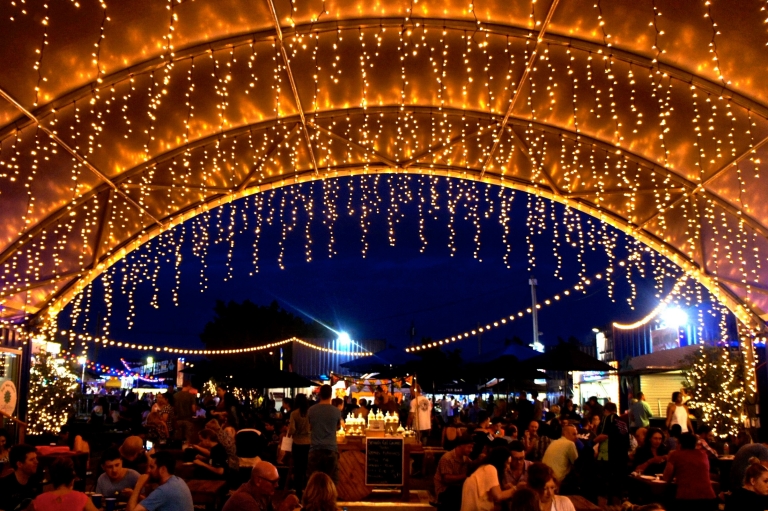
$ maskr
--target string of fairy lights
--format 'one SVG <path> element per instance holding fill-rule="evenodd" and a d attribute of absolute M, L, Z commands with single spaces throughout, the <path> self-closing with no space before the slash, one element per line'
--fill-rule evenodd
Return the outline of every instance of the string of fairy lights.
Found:
<path fill-rule="evenodd" d="M 69 339 L 70 344 L 80 343 L 84 349 L 88 349 L 87 343 L 94 343 L 101 347 L 110 347 L 185 355 L 200 355 L 211 356 L 241 354 L 269 350 L 291 343 L 296 343 L 308 348 L 326 353 L 359 357 L 372 355 L 366 351 L 359 351 L 341 350 L 317 345 L 295 337 L 260 345 L 241 348 L 225 349 L 192 349 L 163 346 L 156 346 L 117 341 L 105 337 L 93 336 L 89 334 L 77 333 L 73 331 L 63 330 L 59 333 Z"/>
<path fill-rule="evenodd" d="M 660 65 L 669 42 L 658 5 L 653 7 L 653 62 L 645 65 L 612 50 L 612 33 L 598 3 L 593 13 L 602 34 L 604 52 L 543 38 L 525 90 L 517 80 L 537 45 L 528 35 L 506 33 L 479 21 L 474 32 L 420 19 L 414 14 L 370 27 L 339 25 L 330 30 L 319 22 L 325 11 L 313 17 L 311 26 L 298 26 L 284 38 L 294 73 L 305 69 L 312 74 L 313 96 L 308 108 L 319 165 L 327 177 L 352 164 L 372 173 L 381 168 L 383 153 L 391 160 L 435 172 L 445 166 L 468 171 L 487 159 L 499 174 L 514 178 L 515 158 L 529 159 L 533 188 L 547 187 L 548 173 L 558 168 L 560 194 L 581 194 L 589 182 L 597 208 L 617 208 L 637 226 L 657 222 L 660 233 L 666 231 L 668 218 L 680 213 L 690 235 L 680 250 L 694 260 L 705 229 L 712 230 L 713 275 L 719 275 L 721 263 L 735 266 L 746 284 L 747 305 L 751 297 L 750 283 L 758 283 L 762 260 L 757 230 L 748 218 L 750 204 L 740 201 L 738 219 L 705 189 L 713 170 L 739 159 L 734 169 L 742 192 L 758 183 L 761 163 L 756 151 L 759 114 L 696 83 L 690 84 Z M 73 132 L 71 143 L 89 154 L 100 155 L 107 132 L 118 132 L 125 140 L 140 139 L 139 158 L 147 163 L 117 180 L 121 188 L 106 197 L 91 193 L 84 163 L 70 162 L 73 212 L 30 236 L 27 223 L 39 209 L 36 167 L 61 159 L 61 147 L 32 126 L 18 128 L 1 140 L 3 176 L 10 184 L 24 179 L 29 201 L 18 231 L 20 244 L 4 262 L 7 271 L 0 272 L 0 302 L 50 275 L 61 275 L 67 267 L 69 243 L 91 244 L 91 233 L 104 229 L 98 252 L 105 255 L 124 238 L 139 211 L 121 195 L 136 189 L 137 203 L 143 209 L 164 195 L 166 214 L 192 204 L 207 205 L 207 197 L 263 185 L 277 179 L 297 179 L 307 168 L 306 147 L 291 122 L 242 130 L 224 138 L 210 135 L 239 129 L 230 106 L 244 95 L 273 98 L 267 109 L 277 118 L 286 118 L 291 110 L 283 94 L 286 63 L 278 54 L 273 33 L 196 53 L 180 52 L 173 42 L 175 27 L 184 13 L 171 2 L 162 44 L 162 65 L 113 80 L 101 53 L 103 40 L 112 27 L 106 2 L 100 2 L 99 33 L 93 55 L 94 84 L 88 95 L 40 114 L 40 122 L 59 132 Z M 390 242 L 396 243 L 402 203 L 410 198 L 400 191 L 409 176 L 397 175 L 391 181 L 372 174 L 356 184 L 365 198 L 357 210 L 365 255 L 372 217 L 386 207 Z M 301 230 L 294 221 L 298 210 L 317 215 L 330 227 L 337 221 L 339 184 L 326 179 L 321 195 L 296 186 L 280 197 L 281 219 L 272 211 L 258 222 L 280 222 L 285 235 Z M 156 158 L 159 127 L 173 104 L 184 104 L 183 144 L 170 156 Z M 490 155 L 493 120 L 505 112 L 509 97 L 518 93 L 529 111 L 523 124 L 513 126 Z M 695 163 L 700 175 L 692 188 L 669 171 L 683 167 L 670 130 L 696 141 Z M 632 136 L 657 139 L 664 170 L 659 170 L 623 151 Z M 360 83 L 359 113 L 323 116 L 340 104 L 333 96 L 353 75 Z M 47 6 L 42 17 L 43 37 L 33 66 L 38 74 L 36 98 L 49 96 L 45 52 L 51 19 Z M 411 84 L 426 69 L 433 75 L 438 111 L 413 109 L 420 99 Z M 570 105 L 572 125 L 583 138 L 570 138 L 547 129 L 545 122 L 564 101 Z M 400 74 L 391 95 L 379 85 L 384 73 L 377 73 L 390 53 L 398 56 Z M 526 223 L 532 233 L 543 230 L 543 198 L 533 195 Z M 209 219 L 200 217 L 193 233 L 197 253 L 204 257 L 211 238 L 206 229 Z M 219 241 L 234 247 L 235 208 L 227 218 L 219 218 Z M 589 234 L 575 221 L 569 225 L 549 224 L 589 246 Z M 613 126 L 604 147 L 588 138 L 605 116 Z M 482 204 L 483 185 L 461 186 L 467 203 Z M 132 288 L 153 276 L 140 269 L 123 276 L 122 285 Z M 160 252 L 142 257 L 141 266 L 161 257 L 180 259 L 168 240 Z M 35 11 L 13 3 L 8 17 L 15 22 Z M 719 74 L 715 23 L 707 6 L 704 14 L 714 24 L 710 51 Z M 681 119 L 687 109 L 674 109 L 674 102 L 689 98 L 694 117 Z M 211 97 L 216 106 L 212 123 L 202 112 Z M 92 263 L 81 249 L 76 260 L 81 272 Z M 314 257 L 308 225 L 305 226 L 307 260 Z M 471 206 L 469 220 L 479 225 L 484 213 Z M 616 182 L 624 188 L 620 206 L 613 200 Z M 173 97 L 176 81 L 184 81 L 183 98 Z M 75 300 L 87 302 L 93 290 L 85 287 Z M 356 142 L 354 146 L 324 135 L 328 132 Z M 630 97 L 629 110 L 616 103 L 623 96 Z M 271 199 L 255 194 L 254 208 Z M 614 243 L 614 233 L 606 232 L 602 243 Z M 534 244 L 529 240 L 529 261 L 535 261 Z M 43 254 L 52 249 L 52 268 Z M 490 117 L 478 117 L 477 103 Z M 385 140 L 392 140 L 392 151 L 384 151 Z M 327 253 L 336 253 L 333 235 Z M 540 23 L 533 8 L 530 23 Z M 201 269 L 201 287 L 205 290 L 206 276 Z M 654 207 L 638 206 L 650 198 Z M 640 214 L 653 210 L 652 221 Z M 160 306 L 155 291 L 151 306 Z M 72 2 L 74 13 L 84 8 Z M 280 265 L 285 248 L 281 240 Z"/>

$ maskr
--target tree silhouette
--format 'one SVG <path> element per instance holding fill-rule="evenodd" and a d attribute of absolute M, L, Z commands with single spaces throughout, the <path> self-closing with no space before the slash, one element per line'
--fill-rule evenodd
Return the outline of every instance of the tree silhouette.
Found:
<path fill-rule="evenodd" d="M 241 303 L 217 301 L 214 311 L 215 315 L 214 319 L 206 324 L 200 338 L 207 348 L 212 349 L 240 348 L 259 345 L 295 337 L 302 338 L 331 338 L 334 334 L 317 323 L 308 324 L 299 317 L 281 308 L 276 300 L 268 306 L 259 306 L 248 300 Z"/>

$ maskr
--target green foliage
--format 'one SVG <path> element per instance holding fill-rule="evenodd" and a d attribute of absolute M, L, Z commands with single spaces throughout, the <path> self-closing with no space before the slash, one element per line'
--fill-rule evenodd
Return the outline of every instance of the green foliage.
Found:
<path fill-rule="evenodd" d="M 724 437 L 738 432 L 744 407 L 745 392 L 744 387 L 744 359 L 740 352 L 730 352 L 727 348 L 711 347 L 702 347 L 690 360 L 690 369 L 685 371 L 686 383 L 693 391 L 693 398 L 688 402 L 688 406 L 695 409 L 703 422 L 711 426 L 719 437 Z"/>
<path fill-rule="evenodd" d="M 47 432 L 56 433 L 67 421 L 70 415 L 74 411 L 75 395 L 79 387 L 76 376 L 64 365 L 57 363 L 54 357 L 46 353 L 39 353 L 34 358 L 30 373 L 29 414 L 29 434 L 39 434 Z"/>

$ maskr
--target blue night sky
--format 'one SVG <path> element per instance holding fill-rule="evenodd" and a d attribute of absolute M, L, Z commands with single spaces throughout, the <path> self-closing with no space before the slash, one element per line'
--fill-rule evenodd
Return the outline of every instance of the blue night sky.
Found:
<path fill-rule="evenodd" d="M 161 262 L 158 275 L 159 309 L 151 307 L 152 286 L 146 282 L 137 287 L 135 325 L 129 331 L 126 319 L 128 302 L 119 285 L 124 267 L 157 250 L 144 246 L 116 266 L 111 335 L 115 340 L 179 347 L 201 347 L 198 336 L 212 316 L 216 300 L 246 300 L 265 305 L 274 300 L 291 312 L 318 319 L 338 330 L 348 331 L 354 339 L 383 339 L 395 346 L 406 347 L 411 321 L 415 323 L 417 340 L 427 336 L 435 340 L 453 335 L 531 307 L 526 243 L 528 194 L 516 191 L 510 215 L 510 269 L 503 263 L 506 249 L 498 219 L 498 187 L 490 188 L 490 203 L 480 202 L 481 228 L 479 259 L 473 256 L 475 229 L 465 207 L 457 206 L 454 257 L 448 247 L 449 217 L 445 203 L 430 215 L 424 230 L 428 244 L 423 254 L 419 252 L 418 207 L 414 202 L 398 206 L 402 217 L 396 226 L 397 244 L 390 247 L 387 235 L 386 204 L 370 219 L 368 255 L 363 259 L 359 216 L 348 216 L 346 180 L 342 180 L 338 195 L 339 219 L 334 228 L 337 255 L 327 258 L 328 229 L 322 224 L 320 187 L 315 185 L 315 219 L 311 225 L 313 260 L 307 263 L 304 252 L 306 214 L 299 212 L 296 227 L 286 238 L 283 270 L 277 263 L 281 230 L 279 222 L 264 226 L 259 244 L 260 272 L 250 277 L 253 267 L 253 197 L 235 202 L 236 230 L 241 229 L 244 209 L 249 217 L 248 229 L 236 236 L 232 258 L 233 278 L 225 281 L 227 253 L 226 231 L 232 206 L 223 206 L 220 223 L 218 210 L 213 210 L 207 230 L 212 241 L 207 258 L 208 290 L 200 292 L 200 260 L 193 255 L 190 241 L 194 231 L 191 220 L 184 225 L 179 306 L 173 306 L 171 291 L 176 278 L 170 255 Z M 608 296 L 605 280 L 589 285 L 586 294 L 574 293 L 539 312 L 541 339 L 547 345 L 572 335 L 584 341 L 590 340 L 592 327 L 608 325 L 613 320 L 633 321 L 647 314 L 657 303 L 649 264 L 646 279 L 633 278 L 639 289 L 634 312 L 625 301 L 630 292 L 623 273 L 618 274 L 615 303 Z M 560 247 L 563 258 L 563 280 L 555 279 L 551 221 L 547 230 L 533 238 L 537 262 L 538 296 L 541 302 L 578 282 L 577 249 Z M 530 315 L 483 335 L 483 347 L 489 349 L 516 335 L 529 342 L 533 334 Z M 94 333 L 96 317 L 104 312 L 100 284 L 95 284 L 89 322 L 84 328 L 82 317 L 75 329 Z M 604 271 L 607 260 L 601 248 L 585 253 L 588 277 Z M 138 353 L 112 349 L 99 354 L 99 362 L 114 364 L 119 355 L 138 357 Z M 472 357 L 477 350 L 476 339 L 452 344 Z M 624 236 L 620 235 L 616 254 L 620 259 L 626 255 Z M 60 317 L 60 328 L 68 328 L 70 305 Z M 277 190 L 271 204 L 278 204 L 284 193 L 290 202 L 290 192 Z M 491 203 L 495 209 L 490 219 L 481 219 Z M 220 243 L 215 243 L 218 223 L 224 227 Z M 380 193 L 387 201 L 388 187 L 380 185 Z M 557 218 L 562 219 L 563 206 L 556 205 Z M 352 199 L 360 200 L 357 186 Z M 547 201 L 547 218 L 553 205 Z M 180 234 L 178 227 L 173 234 L 175 241 Z M 410 185 L 418 196 L 418 185 Z M 302 185 L 305 193 L 312 185 Z"/>

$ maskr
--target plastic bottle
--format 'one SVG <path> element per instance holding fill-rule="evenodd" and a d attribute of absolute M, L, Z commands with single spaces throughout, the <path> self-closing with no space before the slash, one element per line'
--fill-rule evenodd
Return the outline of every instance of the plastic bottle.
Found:
<path fill-rule="evenodd" d="M 730 453 L 730 447 L 728 443 L 726 442 L 723 447 L 724 456 L 725 455 L 729 455 Z"/>

